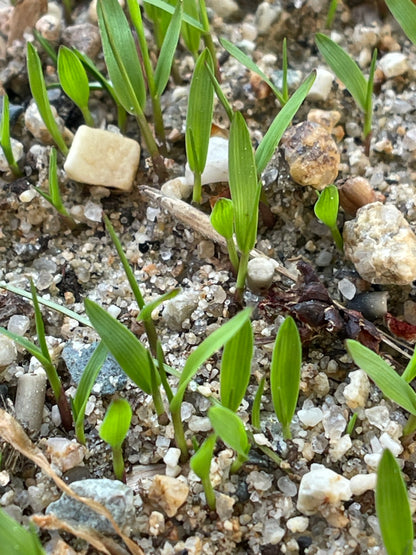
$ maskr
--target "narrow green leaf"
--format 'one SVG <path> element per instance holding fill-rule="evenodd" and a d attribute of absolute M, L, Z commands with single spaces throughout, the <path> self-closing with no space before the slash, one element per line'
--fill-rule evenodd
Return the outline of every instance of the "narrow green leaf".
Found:
<path fill-rule="evenodd" d="M 298 330 L 295 322 L 292 317 L 288 316 L 284 321 L 279 328 L 273 351 L 270 373 L 270 382 L 273 404 L 276 415 L 283 428 L 285 438 L 290 438 L 290 425 L 296 408 L 299 392 L 302 356 L 302 346 Z"/>
<path fill-rule="evenodd" d="M 210 434 L 205 440 L 190 460 L 190 466 L 193 471 L 196 475 L 202 479 L 204 479 L 209 476 L 213 453 L 216 441 L 216 434 Z"/>
<path fill-rule="evenodd" d="M 233 202 L 229 199 L 223 198 L 219 198 L 216 202 L 212 211 L 210 218 L 211 223 L 214 229 L 221 235 L 227 239 L 231 239 L 233 235 L 234 221 L 234 211 Z"/>
<path fill-rule="evenodd" d="M 387 6 L 395 18 L 401 26 L 408 37 L 416 46 L 416 27 L 415 23 L 416 19 L 416 7 L 411 0 L 386 0 Z"/>
<path fill-rule="evenodd" d="M 200 174 L 204 171 L 207 155 L 212 122 L 213 108 L 213 98 L 214 92 L 210 77 L 205 65 L 206 63 L 213 67 L 213 63 L 209 52 L 206 48 L 199 57 L 196 63 L 190 87 L 186 125 L 186 150 L 188 162 L 191 170 Z"/>
<path fill-rule="evenodd" d="M 210 335 L 189 355 L 182 372 L 177 390 L 170 404 L 172 412 L 180 410 L 180 408 L 185 391 L 189 383 L 198 370 L 200 366 L 237 333 L 240 328 L 250 317 L 252 311 L 250 308 L 246 308 L 216 330 Z"/>
<path fill-rule="evenodd" d="M 288 101 L 276 116 L 257 149 L 255 154 L 255 158 L 258 176 L 264 171 L 275 151 L 280 140 L 308 93 L 316 77 L 315 73 L 312 73 L 293 94 Z"/>
<path fill-rule="evenodd" d="M 86 312 L 94 328 L 99 334 L 103 341 L 123 370 L 132 381 L 146 393 L 152 394 L 151 381 L 151 369 L 149 366 L 147 351 L 134 334 L 114 318 L 105 310 L 91 300 L 87 299 L 84 301 Z"/>
<path fill-rule="evenodd" d="M 63 154 L 67 156 L 68 149 L 58 127 L 53 115 L 47 94 L 47 92 L 42 70 L 41 62 L 38 54 L 34 46 L 29 41 L 27 44 L 27 66 L 30 89 L 33 97 L 37 105 L 40 114 L 44 122 L 54 141 Z"/>
<path fill-rule="evenodd" d="M 358 65 L 355 62 L 341 47 L 324 34 L 316 33 L 315 39 L 317 46 L 325 60 L 335 74 L 344 84 L 360 108 L 366 112 L 367 85 L 367 81 Z"/>
<path fill-rule="evenodd" d="M 42 365 L 47 365 L 51 363 L 43 354 L 40 348 L 39 348 L 25 337 L 19 335 L 9 331 L 6 328 L 0 327 L 0 334 L 1 334 L 16 342 L 19 345 L 25 349 L 33 356 L 37 358 Z"/>
<path fill-rule="evenodd" d="M 390 451 L 386 449 L 383 454 L 378 467 L 377 474 L 377 480 L 375 498 L 376 511 L 380 526 L 383 542 L 388 555 L 413 555 L 413 541 L 414 537 L 412 517 L 405 483 L 401 473 L 400 468 L 393 455 Z"/>
<path fill-rule="evenodd" d="M 176 288 L 158 297 L 153 301 L 145 305 L 137 317 L 137 321 L 143 321 L 147 320 L 151 318 L 151 313 L 162 303 L 175 297 L 179 294 L 181 290 L 180 288 Z"/>
<path fill-rule="evenodd" d="M 412 356 L 405 369 L 401 377 L 408 383 L 411 383 L 416 376 L 416 349 L 414 349 Z"/>
<path fill-rule="evenodd" d="M 50 57 L 56 67 L 57 61 L 57 55 L 51 43 L 45 38 L 44 38 L 42 34 L 34 28 L 33 27 L 32 31 L 36 40 L 40 43 L 42 47 L 45 51 Z"/>
<path fill-rule="evenodd" d="M 31 279 L 30 284 L 33 306 L 34 306 L 35 318 L 37 337 L 43 356 L 51 363 L 51 359 L 47 345 L 46 340 L 44 324 L 40 308 L 37 297 L 36 289 L 32 280 Z"/>
<path fill-rule="evenodd" d="M 195 58 L 197 57 L 200 43 L 201 33 L 202 32 L 185 22 L 183 22 L 181 34 L 184 40 L 186 46 Z M 195 0 L 184 0 L 183 3 L 184 14 L 189 16 L 198 21 L 199 17 L 197 4 Z"/>
<path fill-rule="evenodd" d="M 130 427 L 132 416 L 132 410 L 127 400 L 121 398 L 112 401 L 108 408 L 105 416 L 99 430 L 99 434 L 102 439 L 112 447 L 120 447 L 124 440 Z"/>
<path fill-rule="evenodd" d="M 267 84 L 271 89 L 279 101 L 282 107 L 285 103 L 284 97 L 274 84 L 266 75 L 257 65 L 254 61 L 241 50 L 231 42 L 224 38 L 219 39 L 221 45 L 238 61 L 248 69 L 260 76 Z"/>
<path fill-rule="evenodd" d="M 260 381 L 253 401 L 251 416 L 252 427 L 256 430 L 260 430 L 260 415 L 261 399 L 263 394 L 265 382 L 265 377 L 263 376 Z"/>
<path fill-rule="evenodd" d="M 89 84 L 85 69 L 78 56 L 68 48 L 64 46 L 60 46 L 58 53 L 58 73 L 61 86 L 66 94 L 80 109 L 84 113 L 86 109 L 88 114 Z M 90 126 L 92 118 L 85 122 Z"/>
<path fill-rule="evenodd" d="M 1 543 L 3 553 L 9 555 L 44 555 L 46 554 L 34 529 L 28 530 L 22 526 L 6 513 L 5 509 L 0 509 L 0 545 Z"/>
<path fill-rule="evenodd" d="M 180 0 L 177 4 L 176 8 L 168 28 L 161 48 L 155 72 L 155 81 L 157 93 L 160 96 L 163 92 L 168 82 L 177 45 L 179 38 L 181 28 L 182 8 L 182 1 Z"/>
<path fill-rule="evenodd" d="M 324 188 L 322 192 L 318 194 L 318 199 L 314 206 L 314 211 L 317 218 L 330 228 L 336 226 L 339 206 L 339 196 L 338 189 L 335 185 L 331 185 Z"/>
<path fill-rule="evenodd" d="M 407 382 L 395 372 L 395 370 L 389 365 L 378 355 L 357 341 L 349 339 L 346 342 L 347 350 L 357 366 L 364 370 L 375 383 L 386 397 L 390 399 L 412 414 L 416 416 L 416 394 Z"/>
<path fill-rule="evenodd" d="M 175 7 L 167 3 L 162 0 L 146 0 L 145 4 L 157 7 L 171 14 L 173 14 L 175 10 Z M 204 28 L 200 22 L 186 13 L 184 13 L 182 17 L 183 21 L 184 21 L 200 31 L 204 32 Z"/>
<path fill-rule="evenodd" d="M 206 64 L 206 67 L 212 82 L 214 89 L 216 95 L 223 106 L 230 121 L 231 122 L 233 118 L 233 110 L 231 105 L 227 99 L 216 77 L 214 72 L 209 65 Z"/>
<path fill-rule="evenodd" d="M 258 210 L 258 202 L 261 190 L 261 186 L 258 181 L 254 155 L 249 132 L 241 112 L 235 112 L 231 126 L 229 144 L 229 185 L 234 208 L 235 232 L 238 246 L 243 253 L 249 252 L 255 245 L 257 234 Z"/>
<path fill-rule="evenodd" d="M 237 410 L 245 394 L 250 379 L 252 358 L 254 345 L 254 338 L 251 323 L 248 319 L 234 336 L 225 344 L 222 358 L 220 376 L 220 395 L 222 405 L 234 411 Z"/>
<path fill-rule="evenodd" d="M 214 430 L 226 445 L 235 450 L 241 458 L 246 458 L 250 449 L 250 445 L 244 425 L 240 417 L 231 410 L 220 405 L 216 405 L 211 407 L 208 411 L 208 415 Z"/>
<path fill-rule="evenodd" d="M 22 174 L 14 157 L 11 143 L 10 130 L 9 100 L 9 99 L 6 93 L 3 97 L 2 108 L 0 126 L 0 145 L 6 158 L 8 164 L 13 173 L 16 177 L 20 177 Z"/>
<path fill-rule="evenodd" d="M 128 113 L 137 115 L 143 113 L 146 96 L 144 80 L 135 44 L 126 18 L 117 0 L 99 0 L 97 6 L 97 13 L 104 54 L 109 75 L 119 100 Z"/>

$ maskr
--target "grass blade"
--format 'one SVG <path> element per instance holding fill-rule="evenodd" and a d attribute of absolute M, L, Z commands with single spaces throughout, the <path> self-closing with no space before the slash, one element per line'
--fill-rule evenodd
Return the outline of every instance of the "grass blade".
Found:
<path fill-rule="evenodd" d="M 29 41 L 27 44 L 27 68 L 30 87 L 32 95 L 37 105 L 40 114 L 44 122 L 54 141 L 62 153 L 66 156 L 68 152 L 68 148 L 60 132 L 52 112 L 48 97 L 42 70 L 41 62 L 38 54 L 34 46 Z"/>
<path fill-rule="evenodd" d="M 366 110 L 367 88 L 367 81 L 359 67 L 351 57 L 337 44 L 324 34 L 317 33 L 315 39 L 317 46 L 325 60 L 335 74 L 344 84 L 357 103 L 365 113 Z"/>
<path fill-rule="evenodd" d="M 179 38 L 181 28 L 182 8 L 182 1 L 179 1 L 177 5 L 174 13 L 167 30 L 160 52 L 155 72 L 155 78 L 156 90 L 158 97 L 162 94 L 168 82 L 177 45 Z"/>
<path fill-rule="evenodd" d="M 201 36 L 201 32 L 197 29 L 183 21 L 181 34 L 186 46 L 196 60 L 199 49 Z M 195 0 L 183 0 L 183 4 L 184 14 L 188 15 L 197 20 L 199 19 L 199 16 L 197 4 Z"/>
<path fill-rule="evenodd" d="M 0 509 L 0 540 L 3 553 L 10 555 L 46 555 L 46 551 L 44 550 L 38 537 L 34 529 L 28 530 L 19 524 L 2 509 Z"/>
<path fill-rule="evenodd" d="M 220 405 L 216 405 L 211 407 L 208 411 L 208 415 L 214 430 L 226 445 L 233 449 L 242 457 L 246 459 L 250 449 L 250 445 L 244 425 L 240 417 L 231 410 Z"/>
<path fill-rule="evenodd" d="M 207 503 L 211 510 L 215 510 L 216 504 L 216 500 L 215 495 L 210 478 L 210 469 L 214 450 L 216 442 L 216 435 L 211 433 L 205 440 L 190 460 L 190 467 L 201 480 L 203 485 Z"/>
<path fill-rule="evenodd" d="M 298 330 L 295 322 L 292 317 L 288 316 L 279 328 L 273 351 L 270 374 L 270 383 L 273 403 L 275 412 L 283 429 L 284 438 L 287 439 L 291 438 L 290 426 L 296 407 L 298 399 L 302 357 L 302 347 Z"/>
<path fill-rule="evenodd" d="M 316 75 L 312 73 L 293 94 L 277 115 L 262 140 L 255 153 L 255 158 L 258 175 L 260 176 L 269 162 L 280 140 L 308 93 L 315 79 Z"/>
<path fill-rule="evenodd" d="M 168 13 L 173 14 L 175 10 L 175 7 L 167 3 L 162 0 L 146 0 L 145 4 L 151 5 L 161 9 Z M 184 13 L 182 17 L 183 21 L 202 32 L 206 31 L 205 30 L 201 23 L 186 13 Z"/>
<path fill-rule="evenodd" d="M 121 446 L 129 429 L 132 416 L 132 410 L 127 400 L 120 398 L 112 401 L 108 408 L 105 416 L 99 430 L 100 437 L 111 446 L 114 447 Z"/>
<path fill-rule="evenodd" d="M 245 394 L 250 379 L 252 358 L 254 345 L 254 338 L 251 323 L 248 319 L 234 336 L 225 344 L 222 358 L 220 376 L 220 395 L 222 405 L 233 411 L 237 410 Z"/>
<path fill-rule="evenodd" d="M 158 297 L 153 301 L 145 305 L 137 317 L 137 321 L 143 321 L 151 319 L 151 314 L 160 304 L 177 296 L 181 292 L 181 288 L 176 288 Z"/>
<path fill-rule="evenodd" d="M 91 300 L 87 299 L 84 302 L 87 315 L 96 330 L 109 350 L 117 361 L 123 370 L 132 381 L 146 393 L 152 394 L 151 379 L 151 370 L 146 349 L 132 332 L 115 319 L 105 310 Z"/>
<path fill-rule="evenodd" d="M 3 151 L 6 158 L 8 164 L 13 173 L 16 177 L 20 177 L 22 174 L 14 157 L 11 143 L 10 132 L 9 97 L 4 93 L 3 100 L 1 117 L 0 128 L 0 145 Z"/>
<path fill-rule="evenodd" d="M 389 365 L 378 355 L 357 341 L 349 339 L 346 342 L 347 350 L 357 366 L 366 372 L 379 388 L 383 394 L 412 414 L 416 416 L 416 394 L 407 382 L 395 372 L 395 370 Z"/>
<path fill-rule="evenodd" d="M 375 496 L 376 513 L 378 518 L 384 545 L 388 555 L 412 555 L 413 551 L 413 542 L 414 536 L 411 512 L 405 484 L 399 466 L 391 452 L 389 450 L 385 450 L 380 461 L 377 472 L 377 480 Z"/>
<path fill-rule="evenodd" d="M 416 45 L 416 28 L 415 24 L 416 18 L 416 7 L 411 0 L 386 0 L 387 6 L 406 34 L 411 41 Z"/>

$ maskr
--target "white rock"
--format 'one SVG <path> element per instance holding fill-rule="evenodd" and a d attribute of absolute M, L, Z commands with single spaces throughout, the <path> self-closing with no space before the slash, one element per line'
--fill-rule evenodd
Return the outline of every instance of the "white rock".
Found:
<path fill-rule="evenodd" d="M 188 426 L 191 431 L 196 432 L 206 432 L 211 430 L 212 428 L 211 422 L 209 418 L 208 417 L 192 416 L 189 421 Z"/>
<path fill-rule="evenodd" d="M 327 100 L 331 90 L 334 77 L 332 73 L 325 68 L 319 66 L 316 71 L 316 77 L 314 82 L 307 96 L 311 101 L 323 101 Z"/>
<path fill-rule="evenodd" d="M 15 343 L 7 337 L 2 335 L 0 337 L 0 368 L 5 367 L 9 365 L 15 361 L 17 356 L 17 351 Z"/>
<path fill-rule="evenodd" d="M 185 319 L 189 317 L 198 305 L 198 294 L 191 291 L 187 291 L 182 293 L 181 293 L 174 298 L 165 303 L 163 314 L 163 318 L 169 328 L 178 331 L 182 330 L 182 324 Z"/>
<path fill-rule="evenodd" d="M 207 0 L 207 6 L 211 7 L 214 12 L 220 17 L 227 19 L 232 18 L 238 14 L 239 10 L 238 4 L 233 0 Z"/>
<path fill-rule="evenodd" d="M 171 198 L 175 198 L 180 200 L 186 199 L 191 195 L 193 187 L 192 185 L 188 185 L 185 177 L 181 176 L 170 180 L 163 184 L 161 188 L 161 192 L 167 196 Z"/>
<path fill-rule="evenodd" d="M 322 410 L 318 407 L 311 407 L 313 408 L 299 410 L 297 413 L 299 419 L 303 425 L 309 427 L 315 427 L 318 423 L 322 421 L 323 414 Z"/>
<path fill-rule="evenodd" d="M 366 491 L 370 490 L 374 490 L 376 485 L 377 475 L 376 473 L 371 473 L 367 474 L 358 474 L 354 476 L 350 479 L 350 483 L 352 494 L 357 496 L 361 495 Z"/>
<path fill-rule="evenodd" d="M 364 461 L 370 470 L 374 471 L 377 470 L 378 465 L 380 461 L 382 454 L 380 453 L 372 453 L 370 454 L 366 454 L 364 457 Z"/>
<path fill-rule="evenodd" d="M 55 42 L 59 40 L 60 36 L 61 28 L 61 23 L 60 19 L 56 15 L 50 14 L 46 14 L 37 21 L 35 26 L 37 31 L 46 39 L 49 41 Z"/>
<path fill-rule="evenodd" d="M 24 117 L 25 125 L 35 138 L 45 144 L 55 144 L 40 114 L 36 103 L 33 100 L 27 109 L 26 109 Z M 60 132 L 65 137 L 72 138 L 72 133 L 65 128 L 63 120 L 59 116 L 54 106 L 51 106 L 52 113 Z"/>
<path fill-rule="evenodd" d="M 379 62 L 379 66 L 382 71 L 387 78 L 390 78 L 402 75 L 407 72 L 409 68 L 408 66 L 407 57 L 403 54 L 399 52 L 389 52 L 382 57 Z"/>
<path fill-rule="evenodd" d="M 329 450 L 329 455 L 333 461 L 339 461 L 352 446 L 352 442 L 350 436 L 347 434 L 343 436 L 338 440 L 333 442 Z"/>
<path fill-rule="evenodd" d="M 349 480 L 320 464 L 312 464 L 311 471 L 307 473 L 302 477 L 300 485 L 297 505 L 297 509 L 305 515 L 311 515 L 316 513 L 323 504 L 337 505 L 342 501 L 346 501 L 350 499 L 352 495 Z"/>
<path fill-rule="evenodd" d="M 269 2 L 263 2 L 257 7 L 255 21 L 258 35 L 263 35 L 267 34 L 269 30 L 271 25 L 280 17 L 282 10 L 280 5 L 273 5 Z"/>
<path fill-rule="evenodd" d="M 269 518 L 264 522 L 262 543 L 265 545 L 275 545 L 279 543 L 282 539 L 285 534 L 285 529 L 279 525 L 279 521 L 273 518 Z"/>
<path fill-rule="evenodd" d="M 248 262 L 247 273 L 247 283 L 250 289 L 255 293 L 263 291 L 269 288 L 272 283 L 276 265 L 273 260 L 263 257 L 257 257 L 252 259 Z"/>
<path fill-rule="evenodd" d="M 16 140 L 12 138 L 10 139 L 13 156 L 17 163 L 22 157 L 24 151 L 23 144 Z M 2 148 L 0 148 L 0 172 L 4 172 L 9 171 L 9 166 L 5 155 Z"/>
<path fill-rule="evenodd" d="M 388 408 L 384 405 L 378 405 L 371 408 L 365 410 L 365 415 L 370 424 L 374 426 L 383 431 L 386 429 L 390 421 Z"/>
<path fill-rule="evenodd" d="M 402 453 L 403 449 L 403 447 L 400 442 L 393 439 L 388 433 L 384 432 L 380 435 L 380 436 L 379 440 L 381 445 L 384 449 L 389 449 L 395 457 L 397 457 Z"/>
<path fill-rule="evenodd" d="M 215 495 L 216 499 L 216 511 L 220 520 L 223 521 L 231 518 L 233 514 L 233 507 L 235 503 L 235 499 L 232 497 L 222 493 L 216 491 Z"/>
<path fill-rule="evenodd" d="M 112 187 L 126 191 L 131 190 L 140 159 L 140 145 L 135 141 L 118 134 L 82 125 L 78 128 L 65 163 L 64 168 L 69 178 L 80 182 L 107 187 Z"/>
<path fill-rule="evenodd" d="M 228 140 L 222 137 L 214 136 L 209 139 L 209 143 L 207 157 L 206 165 L 201 177 L 202 185 L 224 181 L 228 181 L 229 174 L 228 171 Z M 193 185 L 194 181 L 194 177 L 188 163 L 186 165 L 185 174 L 186 184 Z"/>
<path fill-rule="evenodd" d="M 8 331 L 16 334 L 22 336 L 27 332 L 30 326 L 30 319 L 24 315 L 19 315 L 17 314 L 10 317 L 7 327 Z"/>
<path fill-rule="evenodd" d="M 404 136 L 403 141 L 403 145 L 405 149 L 409 151 L 413 151 L 416 150 L 416 127 L 410 127 L 412 128 L 408 129 Z"/>
<path fill-rule="evenodd" d="M 45 372 L 40 372 L 36 374 L 23 374 L 18 379 L 15 403 L 15 412 L 17 420 L 27 428 L 30 432 L 35 433 L 39 432 L 42 423 L 46 386 L 46 376 Z"/>
<path fill-rule="evenodd" d="M 47 453 L 50 458 L 52 463 L 56 466 L 63 472 L 64 472 L 80 464 L 83 460 L 85 453 L 85 447 L 80 444 L 75 440 L 70 440 L 60 437 L 54 437 L 49 439 L 46 441 L 47 447 Z"/>
<path fill-rule="evenodd" d="M 346 400 L 346 404 L 352 409 L 359 407 L 364 407 L 367 401 L 370 389 L 370 383 L 367 374 L 362 370 L 360 369 L 349 373 L 350 382 L 344 389 L 343 394 Z"/>
<path fill-rule="evenodd" d="M 353 262 L 358 272 L 362 278 L 372 283 L 403 285 L 411 284 L 416 277 L 416 237 L 410 226 L 401 213 L 394 205 L 384 205 L 379 202 L 375 202 L 364 206 L 358 210 L 355 219 L 345 223 L 343 235 L 345 256 Z"/>
<path fill-rule="evenodd" d="M 187 499 L 189 492 L 189 488 L 183 480 L 163 475 L 155 475 L 149 490 L 149 499 L 154 502 L 166 513 L 168 517 L 172 517 L 176 515 L 180 507 Z"/>
<path fill-rule="evenodd" d="M 305 532 L 308 528 L 309 524 L 309 520 L 307 517 L 303 516 L 296 516 L 298 517 L 289 518 L 291 519 L 287 520 L 286 524 L 289 530 L 293 533 L 300 533 Z"/>
<path fill-rule="evenodd" d="M 167 466 L 171 467 L 175 467 L 178 463 L 180 458 L 181 453 L 180 449 L 171 447 L 173 448 L 168 449 L 163 459 L 166 465 Z"/>

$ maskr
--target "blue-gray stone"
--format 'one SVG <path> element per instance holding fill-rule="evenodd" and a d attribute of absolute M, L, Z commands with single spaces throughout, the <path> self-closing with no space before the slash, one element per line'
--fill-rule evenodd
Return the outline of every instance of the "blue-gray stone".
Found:
<path fill-rule="evenodd" d="M 92 393 L 96 395 L 109 395 L 121 390 L 126 386 L 127 381 L 127 377 L 113 357 L 109 354 L 106 359 L 92 389 Z M 78 385 L 85 368 L 95 349 L 98 343 L 93 343 L 87 346 L 82 345 L 78 343 L 69 342 L 63 349 L 62 356 L 74 382 Z"/>
<path fill-rule="evenodd" d="M 120 481 L 107 479 L 86 479 L 71 483 L 70 487 L 76 493 L 81 496 L 91 498 L 103 505 L 109 510 L 117 524 L 122 528 L 133 520 L 135 512 L 133 501 L 133 491 L 127 486 Z M 53 514 L 66 521 L 72 521 L 103 533 L 112 534 L 114 530 L 110 522 L 104 516 L 100 515 L 91 509 L 85 504 L 78 501 L 73 498 L 63 494 L 59 500 L 52 503 L 46 508 L 46 514 Z"/>

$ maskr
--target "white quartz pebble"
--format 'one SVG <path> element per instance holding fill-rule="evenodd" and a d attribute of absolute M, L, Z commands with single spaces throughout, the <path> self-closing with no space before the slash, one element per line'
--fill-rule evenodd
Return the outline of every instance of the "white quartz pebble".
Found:
<path fill-rule="evenodd" d="M 69 178 L 80 182 L 114 188 L 128 191 L 132 188 L 133 182 L 140 160 L 140 145 L 135 141 L 118 134 L 103 130 L 93 128 L 83 125 L 78 128 L 65 163 L 64 168 Z"/>
<path fill-rule="evenodd" d="M 362 370 L 358 370 L 349 373 L 350 382 L 344 389 L 343 394 L 346 400 L 347 405 L 352 409 L 359 407 L 364 407 L 367 401 L 370 389 L 370 383 L 367 374 Z"/>
<path fill-rule="evenodd" d="M 311 101 L 323 101 L 327 100 L 331 90 L 334 76 L 331 72 L 324 68 L 318 67 L 316 71 L 316 77 L 314 82 L 307 96 Z"/>
<path fill-rule="evenodd" d="M 316 513 L 323 504 L 337 505 L 342 501 L 346 501 L 350 499 L 352 495 L 350 484 L 348 479 L 319 464 L 312 464 L 310 472 L 303 475 L 299 488 L 299 492 L 297 505 L 297 509 L 305 515 L 311 515 Z"/>
<path fill-rule="evenodd" d="M 273 260 L 263 257 L 256 257 L 248 262 L 247 275 L 247 281 L 248 285 L 253 292 L 260 292 L 269 288 L 272 283 L 276 264 Z"/>
<path fill-rule="evenodd" d="M 187 184 L 185 176 L 181 176 L 170 180 L 163 184 L 161 188 L 161 192 L 165 195 L 171 198 L 175 198 L 180 200 L 188 198 L 192 192 L 193 186 Z"/>
<path fill-rule="evenodd" d="M 309 525 L 309 519 L 306 517 L 302 516 L 298 516 L 296 517 L 290 518 L 286 523 L 289 530 L 293 533 L 301 533 L 306 531 Z"/>
<path fill-rule="evenodd" d="M 382 71 L 387 78 L 389 78 L 401 75 L 407 72 L 408 66 L 407 59 L 405 55 L 399 52 L 389 52 L 382 57 L 379 62 L 379 66 Z"/>
<path fill-rule="evenodd" d="M 366 491 L 370 490 L 374 490 L 376 485 L 377 473 L 370 473 L 368 474 L 358 474 L 354 476 L 350 479 L 350 484 L 352 493 L 357 496 L 361 495 Z"/>
<path fill-rule="evenodd" d="M 14 362 L 17 356 L 17 350 L 14 342 L 9 338 L 4 336 L 0 336 L 0 368 L 5 367 Z"/>
<path fill-rule="evenodd" d="M 228 140 L 222 137 L 214 136 L 209 139 L 209 143 L 206 163 L 204 171 L 201 177 L 202 185 L 224 181 L 228 181 L 229 174 L 228 169 Z M 187 162 L 185 172 L 186 184 L 194 184 L 194 176 Z"/>

